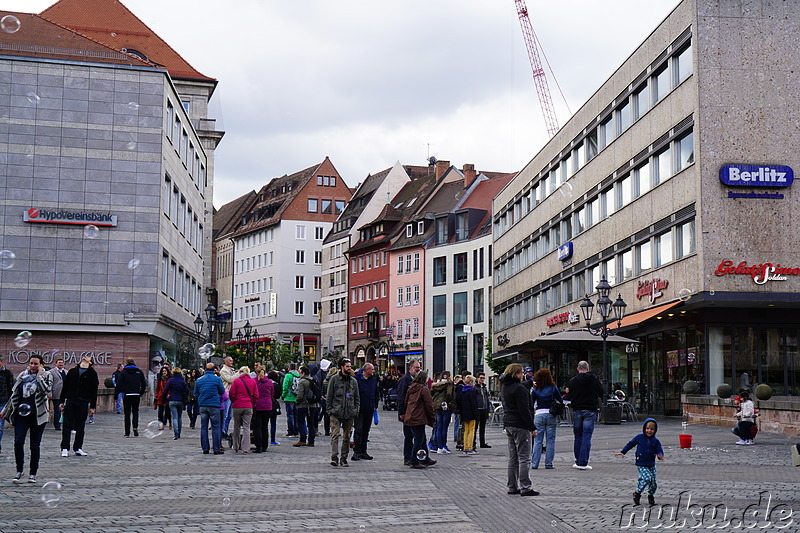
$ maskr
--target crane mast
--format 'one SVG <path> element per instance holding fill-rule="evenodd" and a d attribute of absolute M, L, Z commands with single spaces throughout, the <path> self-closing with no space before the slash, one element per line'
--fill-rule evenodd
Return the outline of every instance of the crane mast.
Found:
<path fill-rule="evenodd" d="M 533 77 L 538 96 L 548 132 L 551 138 L 555 135 L 559 128 L 547 80 L 540 57 L 538 40 L 534 31 L 528 15 L 528 11 L 524 0 L 515 0 L 515 3 L 532 69 Z"/>

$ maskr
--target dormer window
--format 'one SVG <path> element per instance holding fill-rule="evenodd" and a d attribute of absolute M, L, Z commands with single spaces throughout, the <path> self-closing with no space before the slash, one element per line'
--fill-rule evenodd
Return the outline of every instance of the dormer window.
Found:
<path fill-rule="evenodd" d="M 417 224 L 417 230 L 418 234 L 422 235 L 424 232 L 424 221 L 419 221 Z"/>
<path fill-rule="evenodd" d="M 411 224 L 407 224 L 406 229 L 406 237 L 412 237 L 413 235 L 413 225 Z"/>

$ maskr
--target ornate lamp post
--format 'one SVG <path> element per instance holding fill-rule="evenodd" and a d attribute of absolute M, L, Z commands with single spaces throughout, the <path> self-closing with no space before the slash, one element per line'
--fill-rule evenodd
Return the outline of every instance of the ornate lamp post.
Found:
<path fill-rule="evenodd" d="M 388 357 L 387 366 L 391 366 L 394 361 L 393 356 L 396 349 L 396 345 L 392 336 L 390 334 L 387 340 L 387 345 Z"/>
<path fill-rule="evenodd" d="M 611 287 L 604 275 L 596 287 L 598 293 L 597 308 L 602 320 L 599 327 L 593 329 L 590 324 L 595 305 L 589 298 L 588 293 L 580 305 L 588 330 L 591 334 L 602 338 L 603 364 L 603 385 L 605 400 L 610 395 L 610 373 L 607 349 L 607 337 L 615 332 L 607 327 L 613 309 L 613 321 L 617 321 L 617 328 L 621 326 L 621 321 L 624 316 L 627 305 L 619 294 L 617 300 L 612 303 L 609 297 Z"/>

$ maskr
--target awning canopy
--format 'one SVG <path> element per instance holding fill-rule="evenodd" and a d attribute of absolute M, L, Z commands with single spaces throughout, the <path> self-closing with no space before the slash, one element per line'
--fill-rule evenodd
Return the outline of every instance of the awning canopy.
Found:
<path fill-rule="evenodd" d="M 545 334 L 533 340 L 531 344 L 532 348 L 551 350 L 560 350 L 576 352 L 581 352 L 594 347 L 603 342 L 602 338 L 591 333 L 585 328 L 580 328 Z M 607 338 L 607 343 L 612 344 L 639 344 L 639 341 L 616 335 L 609 335 Z"/>
<path fill-rule="evenodd" d="M 628 326 L 632 326 L 646 321 L 682 303 L 681 301 L 676 301 L 648 309 L 623 317 L 623 318 L 619 327 L 622 328 Z"/>

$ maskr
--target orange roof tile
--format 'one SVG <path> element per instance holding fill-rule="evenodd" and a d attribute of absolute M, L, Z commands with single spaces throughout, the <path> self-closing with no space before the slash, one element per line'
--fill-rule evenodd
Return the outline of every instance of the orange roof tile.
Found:
<path fill-rule="evenodd" d="M 172 78 L 193 79 L 208 81 L 217 81 L 202 74 L 195 69 L 162 39 L 118 0 L 60 0 L 40 13 L 41 17 L 71 29 L 117 50 L 126 50 L 130 53 L 138 52 L 147 60 L 168 70 Z"/>

